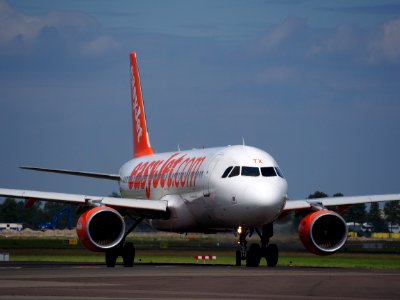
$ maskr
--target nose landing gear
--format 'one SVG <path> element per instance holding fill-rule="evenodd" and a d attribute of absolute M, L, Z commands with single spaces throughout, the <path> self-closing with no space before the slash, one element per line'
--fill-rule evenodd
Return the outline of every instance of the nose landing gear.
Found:
<path fill-rule="evenodd" d="M 236 252 L 236 266 L 241 266 L 241 261 L 246 259 L 246 266 L 251 267 L 255 267 L 259 266 L 262 257 L 266 258 L 267 266 L 272 267 L 276 267 L 278 260 L 278 248 L 276 244 L 269 244 L 269 240 L 273 235 L 273 223 L 262 225 L 261 232 L 259 228 L 253 228 L 247 229 L 241 226 L 238 227 L 237 232 L 239 239 L 238 244 L 240 248 Z M 255 243 L 251 244 L 247 251 L 247 242 L 246 240 L 247 236 L 251 236 L 254 231 L 254 229 L 260 238 L 260 244 Z"/>
<path fill-rule="evenodd" d="M 238 244 L 240 249 L 236 250 L 236 266 L 241 266 L 241 262 L 242 260 L 246 260 L 247 243 L 246 238 L 249 233 L 249 231 L 243 227 L 241 226 L 239 226 L 236 231 L 238 235 L 239 239 Z"/>

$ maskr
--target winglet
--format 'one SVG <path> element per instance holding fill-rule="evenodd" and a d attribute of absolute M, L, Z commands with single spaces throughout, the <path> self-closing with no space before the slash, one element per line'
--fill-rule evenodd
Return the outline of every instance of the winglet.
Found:
<path fill-rule="evenodd" d="M 138 157 L 142 156 L 153 155 L 153 151 L 150 144 L 146 121 L 144 106 L 140 84 L 140 80 L 136 56 L 136 52 L 131 52 L 130 55 L 131 82 L 131 98 L 132 112 L 133 134 L 134 157 Z"/>

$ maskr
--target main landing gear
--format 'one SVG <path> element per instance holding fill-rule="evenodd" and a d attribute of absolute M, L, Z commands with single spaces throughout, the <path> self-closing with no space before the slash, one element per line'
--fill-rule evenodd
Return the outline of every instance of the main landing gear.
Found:
<path fill-rule="evenodd" d="M 239 238 L 238 242 L 240 249 L 236 251 L 236 266 L 241 266 L 241 261 L 244 260 L 246 261 L 246 266 L 251 267 L 258 267 L 263 256 L 266 260 L 268 267 L 276 267 L 278 260 L 278 249 L 276 244 L 269 244 L 269 240 L 273 235 L 273 223 L 262 225 L 261 231 L 257 228 L 251 228 L 247 229 L 241 226 L 238 227 L 237 232 Z M 260 238 L 260 244 L 254 243 L 247 249 L 247 242 L 246 240 L 247 236 L 251 236 L 255 231 Z"/>
<path fill-rule="evenodd" d="M 126 232 L 121 242 L 116 246 L 110 249 L 105 252 L 105 259 L 107 267 L 115 267 L 118 256 L 122 256 L 123 262 L 124 267 L 133 267 L 135 255 L 135 248 L 133 243 L 129 242 L 125 242 L 126 236 L 130 233 L 142 222 L 144 218 L 137 218 L 134 222 L 130 228 Z"/>

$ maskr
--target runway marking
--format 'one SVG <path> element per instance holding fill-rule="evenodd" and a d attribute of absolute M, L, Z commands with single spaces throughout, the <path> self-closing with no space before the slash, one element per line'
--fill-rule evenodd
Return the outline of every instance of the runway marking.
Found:
<path fill-rule="evenodd" d="M 1 280 L 0 281 L 0 289 L 3 288 L 28 288 L 51 287 L 84 287 L 107 286 L 116 286 L 119 284 L 96 283 L 87 283 L 71 282 L 49 281 L 37 280 L 39 281 L 16 280 L 3 279 Z"/>

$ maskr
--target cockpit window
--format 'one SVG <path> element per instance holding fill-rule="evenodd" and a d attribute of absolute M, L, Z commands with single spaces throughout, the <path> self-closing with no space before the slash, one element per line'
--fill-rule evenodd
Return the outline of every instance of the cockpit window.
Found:
<path fill-rule="evenodd" d="M 237 166 L 229 166 L 224 172 L 221 177 L 224 178 L 228 178 L 237 176 L 241 175 L 242 176 L 256 177 L 260 176 L 260 169 L 261 171 L 261 175 L 264 177 L 273 177 L 280 176 L 278 177 L 284 178 L 284 177 L 281 171 L 278 167 L 263 167 L 259 168 L 257 167 L 241 166 L 243 167 Z"/>
<path fill-rule="evenodd" d="M 232 177 L 237 176 L 240 174 L 240 168 L 239 166 L 235 166 L 231 172 L 228 177 Z"/>
<path fill-rule="evenodd" d="M 284 178 L 284 177 L 281 171 L 278 167 L 275 167 L 276 173 L 277 173 L 279 177 Z"/>
<path fill-rule="evenodd" d="M 241 175 L 244 176 L 251 176 L 253 177 L 260 176 L 260 171 L 258 167 L 251 167 L 243 166 L 241 171 Z"/>
<path fill-rule="evenodd" d="M 231 167 L 228 167 L 225 171 L 222 176 L 222 178 L 226 178 L 231 170 L 232 170 L 233 166 L 229 166 Z"/>
<path fill-rule="evenodd" d="M 261 172 L 262 176 L 267 177 L 272 177 L 277 176 L 275 169 L 272 167 L 261 167 Z"/>

